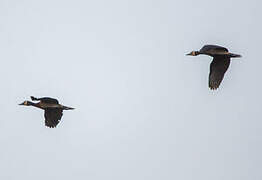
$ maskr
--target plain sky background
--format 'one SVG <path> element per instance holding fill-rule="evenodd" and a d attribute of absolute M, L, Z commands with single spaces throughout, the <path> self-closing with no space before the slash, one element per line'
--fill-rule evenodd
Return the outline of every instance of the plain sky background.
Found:
<path fill-rule="evenodd" d="M 261 79 L 262 75 L 261 44 L 262 39 L 261 10 L 262 5 L 261 0 L 152 0 L 99 0 L 89 1 L 47 0 L 43 1 L 29 0 L 0 0 L 0 57 L 1 61 L 0 72 L 1 85 L 0 156 L 0 180 L 55 180 L 59 179 L 70 180 L 176 180 L 262 180 L 262 149 L 261 94 L 262 90 Z M 208 75 L 211 58 L 206 56 L 190 57 L 184 55 L 190 51 L 199 49 L 205 44 L 215 44 L 228 47 L 231 52 L 242 54 L 242 58 L 233 60 L 218 91 L 211 91 L 208 87 Z M 56 129 L 51 129 L 44 126 L 43 111 L 32 107 L 23 107 L 16 105 L 29 98 L 30 94 L 39 97 L 46 96 L 55 97 L 64 105 L 75 107 L 75 111 L 65 111 L 62 120 Z"/>

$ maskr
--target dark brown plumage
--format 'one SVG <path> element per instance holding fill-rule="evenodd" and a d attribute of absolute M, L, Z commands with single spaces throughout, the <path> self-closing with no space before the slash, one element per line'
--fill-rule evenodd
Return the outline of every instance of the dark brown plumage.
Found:
<path fill-rule="evenodd" d="M 63 113 L 63 109 L 55 108 L 46 108 L 45 111 L 44 115 L 45 119 L 45 125 L 48 127 L 53 128 L 57 126 L 57 125 L 60 121 L 62 117 Z"/>
<path fill-rule="evenodd" d="M 186 55 L 196 56 L 201 54 L 208 55 L 214 58 L 210 65 L 209 82 L 209 88 L 213 90 L 217 89 L 222 81 L 225 73 L 227 70 L 230 64 L 230 58 L 242 57 L 241 56 L 241 55 L 230 53 L 227 48 L 215 45 L 205 45 L 198 51 L 193 51 Z"/>
<path fill-rule="evenodd" d="M 41 98 L 36 98 L 32 96 L 31 95 L 31 100 L 34 101 L 41 101 L 37 103 L 34 103 L 30 101 L 25 101 L 18 105 L 33 106 L 44 110 L 45 124 L 48 127 L 53 128 L 57 126 L 61 119 L 63 114 L 63 110 L 71 110 L 75 108 L 73 108 L 64 106 L 59 104 L 58 100 L 51 98 L 47 97 Z"/>

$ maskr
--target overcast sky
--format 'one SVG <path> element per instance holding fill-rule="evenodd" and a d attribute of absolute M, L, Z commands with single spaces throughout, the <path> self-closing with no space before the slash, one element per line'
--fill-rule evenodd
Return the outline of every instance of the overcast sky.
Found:
<path fill-rule="evenodd" d="M 27 0 L 0 0 L 0 57 L 1 61 L 0 72 L 1 85 L 0 156 L 0 180 L 55 180 L 59 179 L 70 180 L 193 180 L 262 180 L 262 137 L 261 106 L 262 90 L 261 79 L 262 75 L 261 44 L 262 39 L 261 10 L 262 2 L 258 0 L 175 0 L 99 0 L 89 1 L 47 0 L 43 1 Z M 206 56 L 190 57 L 184 55 L 188 52 L 199 49 L 206 44 L 215 44 L 227 47 L 231 52 L 243 55 L 241 59 L 233 59 L 231 64 L 220 87 L 216 92 L 208 89 L 208 75 L 211 58 Z M 29 99 L 30 95 L 38 97 L 47 96 L 57 98 L 63 105 L 75 107 L 75 111 L 65 111 L 62 120 L 56 129 L 51 129 L 44 126 L 44 111 L 31 107 L 23 107 L 16 104 Z"/>

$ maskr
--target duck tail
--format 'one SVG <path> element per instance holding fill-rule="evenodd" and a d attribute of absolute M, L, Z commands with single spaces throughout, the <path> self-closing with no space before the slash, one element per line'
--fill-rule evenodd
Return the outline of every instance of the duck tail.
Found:
<path fill-rule="evenodd" d="M 31 100 L 34 101 L 38 101 L 39 99 L 33 96 L 30 96 Z"/>
<path fill-rule="evenodd" d="M 66 110 L 71 110 L 75 109 L 75 108 L 64 106 L 63 105 L 63 109 Z"/>
<path fill-rule="evenodd" d="M 230 53 L 230 57 L 234 58 L 238 58 L 243 57 L 241 55 L 237 54 Z"/>

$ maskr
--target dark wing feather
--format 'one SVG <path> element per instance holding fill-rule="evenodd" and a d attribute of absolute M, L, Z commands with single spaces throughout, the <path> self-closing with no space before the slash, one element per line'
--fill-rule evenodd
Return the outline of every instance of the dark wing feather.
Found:
<path fill-rule="evenodd" d="M 48 127 L 53 128 L 57 126 L 57 125 L 60 121 L 62 117 L 63 113 L 62 111 L 63 111 L 62 109 L 58 108 L 49 108 L 45 109 L 44 118 L 45 116 L 45 125 Z"/>
<path fill-rule="evenodd" d="M 58 100 L 53 98 L 45 97 L 41 98 L 39 98 L 40 101 L 44 103 L 55 104 L 59 104 Z"/>
<path fill-rule="evenodd" d="M 213 90 L 218 88 L 220 84 L 223 79 L 224 75 L 228 68 L 230 64 L 230 58 L 226 57 L 215 57 L 210 65 L 209 82 L 209 88 Z"/>
<path fill-rule="evenodd" d="M 214 55 L 216 54 L 220 54 L 227 53 L 228 51 L 228 49 L 224 47 L 215 45 L 206 45 L 202 47 L 199 52 L 201 53 Z"/>

